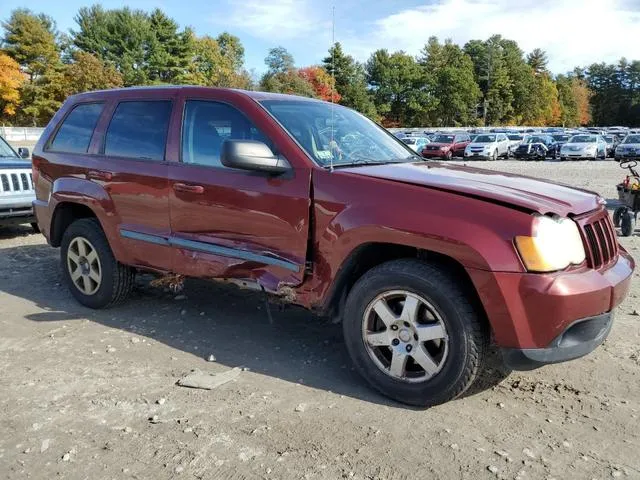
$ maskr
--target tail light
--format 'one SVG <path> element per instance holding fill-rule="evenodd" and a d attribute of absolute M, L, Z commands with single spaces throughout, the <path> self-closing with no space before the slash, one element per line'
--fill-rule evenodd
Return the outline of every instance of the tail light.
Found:
<path fill-rule="evenodd" d="M 32 179 L 33 187 L 37 192 L 37 188 L 40 172 L 40 162 L 39 157 L 34 155 L 33 157 L 32 155 Z"/>

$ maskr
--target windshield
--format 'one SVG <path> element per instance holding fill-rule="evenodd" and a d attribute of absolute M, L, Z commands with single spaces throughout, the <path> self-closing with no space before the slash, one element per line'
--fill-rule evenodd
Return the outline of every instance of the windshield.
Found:
<path fill-rule="evenodd" d="M 296 139 L 309 156 L 322 166 L 333 166 L 360 164 L 383 163 L 422 159 L 386 131 L 359 113 L 341 106 L 322 102 L 299 100 L 264 100 L 260 102 L 282 125 L 292 137 Z"/>
<path fill-rule="evenodd" d="M 17 156 L 15 153 L 2 137 L 0 137 L 0 157 L 4 157 L 17 158 Z"/>
<path fill-rule="evenodd" d="M 479 135 L 472 141 L 475 143 L 490 143 L 495 142 L 496 136 L 494 135 Z"/>
<path fill-rule="evenodd" d="M 569 143 L 596 143 L 596 138 L 595 136 L 585 135 L 579 135 L 572 137 L 569 141 Z"/>
<path fill-rule="evenodd" d="M 627 144 L 635 144 L 640 143 L 640 135 L 628 135 L 624 140 L 622 143 Z"/>
<path fill-rule="evenodd" d="M 566 142 L 569 140 L 569 136 L 567 135 L 552 135 L 553 139 L 558 142 Z"/>
<path fill-rule="evenodd" d="M 522 141 L 524 137 L 521 135 L 510 134 L 509 136 L 508 134 L 508 139 L 514 141 Z"/>
<path fill-rule="evenodd" d="M 447 143 L 445 144 L 453 143 L 455 136 L 453 135 L 437 135 L 431 140 L 435 143 Z"/>

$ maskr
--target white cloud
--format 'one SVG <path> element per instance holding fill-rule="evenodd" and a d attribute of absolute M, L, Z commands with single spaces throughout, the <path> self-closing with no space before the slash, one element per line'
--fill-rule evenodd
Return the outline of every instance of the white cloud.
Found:
<path fill-rule="evenodd" d="M 224 16 L 211 18 L 214 22 L 223 25 L 227 25 L 232 29 L 241 30 L 252 36 L 267 40 L 273 43 L 288 40 L 292 40 L 306 36 L 311 36 L 318 27 L 318 18 L 314 13 L 308 0 L 247 0 L 243 2 L 229 0 Z"/>
<path fill-rule="evenodd" d="M 417 55 L 430 36 L 436 36 L 441 39 L 450 38 L 456 43 L 462 44 L 471 39 L 485 39 L 494 33 L 516 41 L 526 53 L 537 47 L 547 50 L 549 61 L 549 68 L 556 73 L 562 73 L 575 67 L 602 61 L 613 62 L 623 56 L 636 59 L 640 58 L 640 10 L 627 0 L 558 0 L 534 1 L 528 0 L 515 2 L 510 0 L 438 0 L 423 6 L 403 10 L 375 21 L 370 31 L 343 39 L 345 49 L 364 61 L 374 49 L 404 50 L 411 54 Z"/>

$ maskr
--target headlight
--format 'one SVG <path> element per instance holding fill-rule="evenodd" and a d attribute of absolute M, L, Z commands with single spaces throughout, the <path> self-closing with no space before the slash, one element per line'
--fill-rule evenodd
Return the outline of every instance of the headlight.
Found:
<path fill-rule="evenodd" d="M 450 148 L 446 146 L 442 146 L 441 145 L 440 150 L 445 151 L 446 151 Z"/>
<path fill-rule="evenodd" d="M 483 149 L 488 151 L 492 149 L 492 146 L 490 145 L 486 145 L 482 147 L 484 148 Z"/>
<path fill-rule="evenodd" d="M 582 241 L 577 225 L 573 220 L 566 218 L 555 218 L 537 215 L 533 221 L 532 236 L 516 236 L 515 243 L 518 251 L 528 271 L 537 272 L 549 272 L 563 269 L 572 264 L 581 264 L 585 259 L 585 253 Z"/>
<path fill-rule="evenodd" d="M 588 152 L 595 152 L 595 151 L 597 147 L 594 145 L 589 145 L 585 147 L 585 151 Z"/>

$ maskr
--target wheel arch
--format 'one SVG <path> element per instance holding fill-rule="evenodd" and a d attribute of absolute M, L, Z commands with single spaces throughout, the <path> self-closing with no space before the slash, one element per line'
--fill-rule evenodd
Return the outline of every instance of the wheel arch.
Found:
<path fill-rule="evenodd" d="M 59 247 L 61 243 L 64 233 L 69 226 L 76 220 L 83 218 L 95 218 L 100 224 L 103 229 L 102 225 L 97 215 L 92 208 L 85 204 L 69 201 L 63 201 L 57 204 L 53 213 L 51 222 L 50 239 L 51 246 Z"/>
<path fill-rule="evenodd" d="M 431 250 L 394 243 L 371 242 L 360 245 L 351 251 L 340 267 L 335 278 L 328 291 L 320 310 L 321 314 L 330 316 L 335 319 L 340 319 L 347 296 L 357 281 L 367 272 L 373 268 L 384 263 L 395 260 L 410 258 L 437 266 L 445 270 L 458 280 L 484 321 L 489 325 L 486 312 L 471 278 L 463 265 L 453 257 Z"/>

